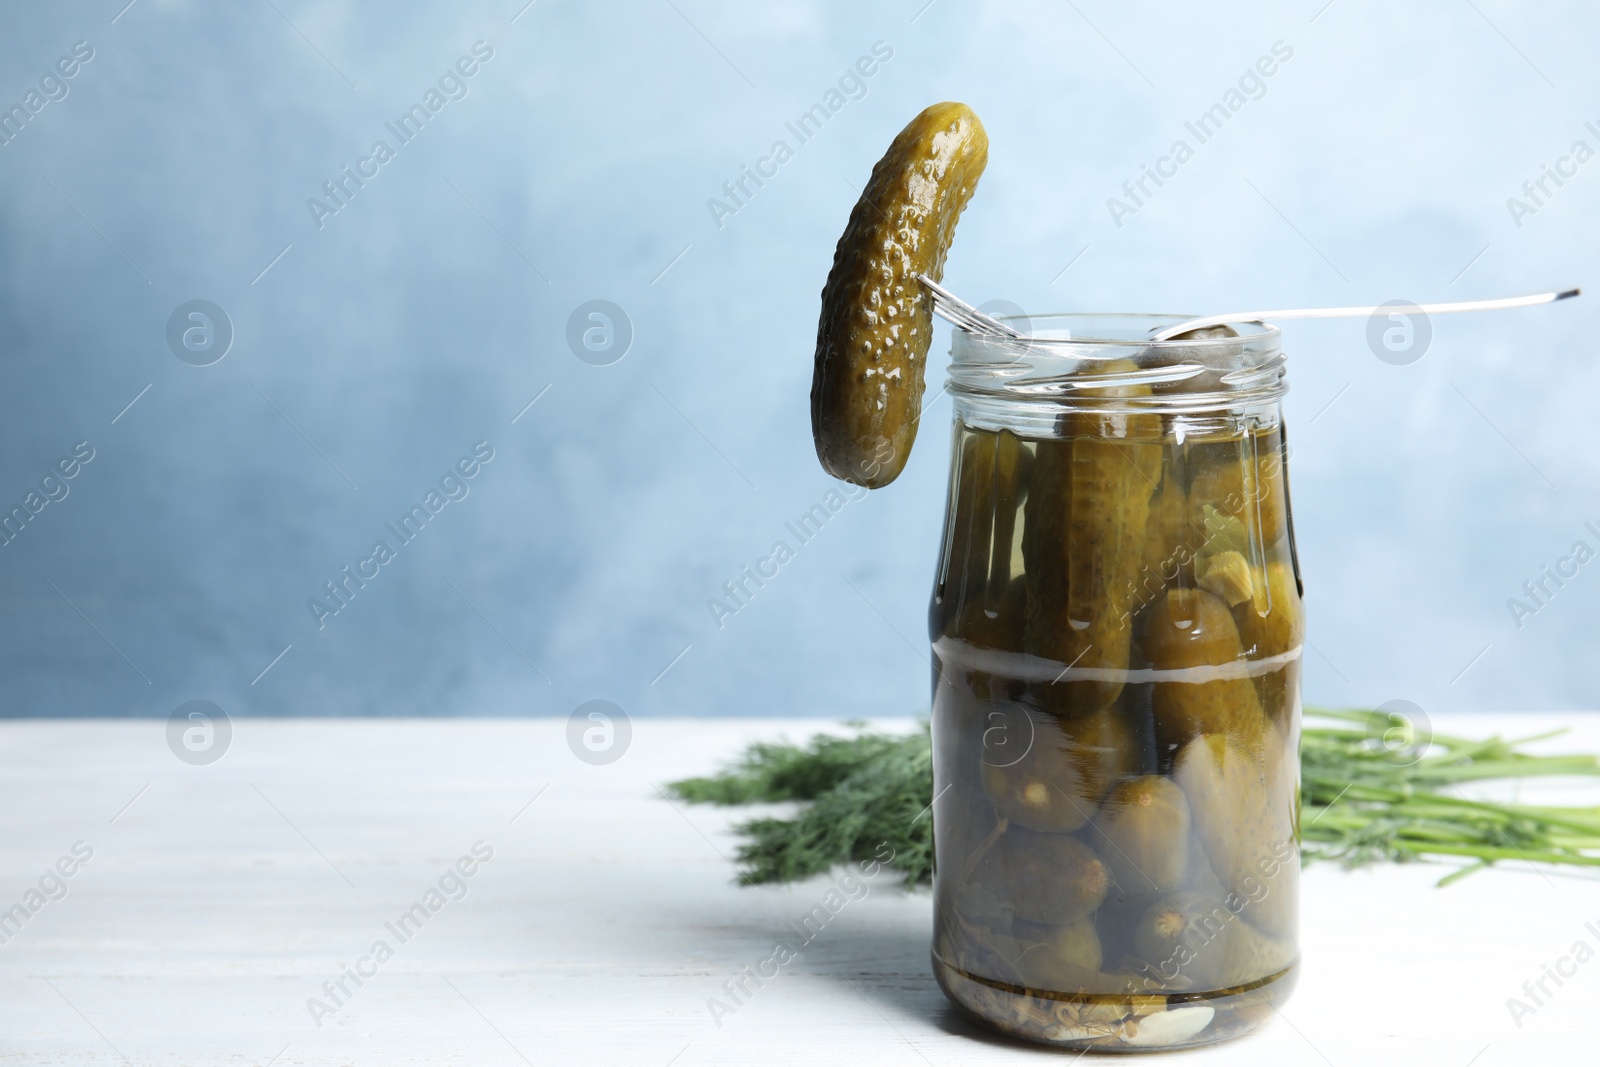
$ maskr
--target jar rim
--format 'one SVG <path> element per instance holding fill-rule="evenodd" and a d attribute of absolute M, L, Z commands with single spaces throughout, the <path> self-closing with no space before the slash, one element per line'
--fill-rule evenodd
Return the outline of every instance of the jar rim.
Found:
<path fill-rule="evenodd" d="M 1277 403 L 1287 390 L 1285 357 L 1279 345 L 1281 331 L 1270 323 L 1235 324 L 1236 336 L 1150 341 L 1149 334 L 1194 316 L 1140 313 L 1053 313 L 1002 317 L 1028 335 L 1020 338 L 954 329 L 947 387 L 958 401 L 1099 408 L 1103 410 L 1155 410 L 1173 414 L 1223 411 Z"/>
<path fill-rule="evenodd" d="M 1264 322 L 1244 322 L 1229 324 L 1238 334 L 1238 338 L 1200 338 L 1151 341 L 1148 336 L 1112 337 L 1072 337 L 1068 328 L 1066 337 L 1058 337 L 1040 333 L 1034 328 L 1042 322 L 1072 320 L 1111 324 L 1141 324 L 1147 327 L 1147 333 L 1202 317 L 1193 314 L 1125 312 L 1046 312 L 1048 313 L 996 315 L 992 317 L 1008 325 L 1022 324 L 1030 343 L 1048 346 L 1101 346 L 1139 348 L 1149 347 L 1164 351 L 1177 351 L 1228 342 L 1245 343 L 1269 339 L 1275 342 L 1282 336 L 1278 326 Z M 972 333 L 961 327 L 955 327 L 956 332 L 975 337 L 987 336 Z"/>

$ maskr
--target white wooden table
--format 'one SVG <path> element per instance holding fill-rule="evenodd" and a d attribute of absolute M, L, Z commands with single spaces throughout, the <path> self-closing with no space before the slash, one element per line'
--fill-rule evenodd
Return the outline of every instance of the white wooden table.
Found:
<path fill-rule="evenodd" d="M 821 898 L 829 883 L 741 889 L 732 885 L 733 812 L 665 802 L 656 784 L 713 768 L 752 738 L 814 733 L 819 721 L 634 721 L 630 749 L 613 765 L 587 766 L 567 748 L 564 720 L 242 720 L 220 762 L 190 767 L 173 756 L 161 721 L 0 722 L 0 910 L 21 904 L 27 918 L 0 922 L 0 1062 L 32 1064 L 635 1064 L 654 1067 L 730 1064 L 954 1065 L 1062 1061 L 1064 1055 L 998 1040 L 958 1018 L 932 982 L 927 959 L 929 896 L 900 892 L 887 874 L 841 911 L 792 964 L 717 1026 L 706 1005 L 744 965 L 759 962 Z M 1600 878 L 1503 869 L 1435 891 L 1438 866 L 1357 871 L 1311 868 L 1305 882 L 1304 979 L 1281 1019 L 1243 1042 L 1177 1056 L 1196 1064 L 1593 1064 L 1600 1031 L 1600 958 L 1562 968 L 1574 972 L 1519 1028 L 1506 1005 L 1581 940 L 1600 952 Z M 1566 721 L 1578 728 L 1555 747 L 1600 751 L 1600 716 L 1435 717 L 1438 730 L 1524 733 Z M 493 855 L 429 912 L 425 893 L 480 840 Z M 45 876 L 78 842 L 93 855 L 67 878 Z M 419 902 L 422 916 L 403 941 L 386 927 Z M 334 998 L 322 988 L 358 966 L 369 975 Z M 1600 800 L 1568 785 L 1523 796 Z M 381 964 L 369 954 L 379 939 L 394 950 Z M 330 1009 L 314 1021 L 309 998 Z"/>

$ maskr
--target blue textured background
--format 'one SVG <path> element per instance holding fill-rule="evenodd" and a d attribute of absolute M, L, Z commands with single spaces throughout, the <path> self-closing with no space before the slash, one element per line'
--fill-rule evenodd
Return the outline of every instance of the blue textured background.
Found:
<path fill-rule="evenodd" d="M 79 40 L 95 55 L 0 151 L 0 504 L 20 504 L 54 461 L 87 439 L 96 456 L 0 555 L 0 709 L 6 714 L 166 714 L 186 699 L 213 699 L 232 714 L 562 714 L 596 696 L 646 714 L 900 714 L 926 706 L 925 612 L 943 503 L 949 403 L 941 400 L 902 479 L 846 507 L 721 629 L 706 603 L 830 488 L 810 445 L 807 400 L 818 291 L 856 191 L 894 131 L 929 101 L 968 100 L 987 123 L 993 151 L 946 273 L 956 291 L 1042 310 L 1189 310 L 1499 295 L 1600 281 L 1594 276 L 1600 161 L 1590 161 L 1518 226 L 1506 201 L 1600 122 L 1595 10 L 1574 2 L 1193 4 L 1030 4 L 539 0 L 442 3 L 108 1 L 8 7 L 0 19 L 0 103 L 11 107 Z M 1311 624 L 1307 699 L 1338 704 L 1408 698 L 1427 708 L 1553 708 L 1600 705 L 1594 657 L 1600 562 L 1589 563 L 1518 629 L 1505 602 L 1600 523 L 1595 425 L 1597 293 L 1555 308 L 1435 321 L 1432 348 L 1408 367 L 1376 360 L 1359 321 L 1288 326 L 1294 500 Z M 480 440 L 496 458 L 321 630 L 306 604 Z M 494 58 L 336 214 L 318 226 L 306 204 L 481 39 Z M 1106 205 L 1279 40 L 1293 57 L 1120 228 Z M 167 317 L 191 298 L 221 304 L 236 330 L 231 352 L 212 367 L 190 367 L 167 350 Z M 596 297 L 625 308 L 635 337 L 621 362 L 594 367 L 568 350 L 568 315 Z M 893 54 L 805 145 L 784 129 L 881 40 Z M 706 203 L 781 138 L 795 154 L 720 227 Z"/>

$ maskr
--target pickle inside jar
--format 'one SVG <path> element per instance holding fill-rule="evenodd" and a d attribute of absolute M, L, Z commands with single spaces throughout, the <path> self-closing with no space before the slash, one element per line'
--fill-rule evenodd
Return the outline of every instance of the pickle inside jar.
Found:
<path fill-rule="evenodd" d="M 1129 1042 L 1141 1010 L 1174 1012 L 1158 1026 L 1199 1025 L 1240 1026 L 1262 997 L 1248 991 L 1292 967 L 1297 886 L 1297 657 L 1304 626 L 1282 471 L 1260 457 L 1282 455 L 1279 427 L 1247 426 L 1179 436 L 1158 418 L 1060 420 L 1050 437 L 957 425 L 957 463 L 931 620 L 935 653 L 934 734 L 965 738 L 937 748 L 939 780 L 962 783 L 959 820 L 941 803 L 935 818 L 938 868 L 936 970 L 951 997 L 1001 998 L 1015 1014 L 1043 1004 L 1057 1030 L 1086 1041 Z M 1203 937 L 1183 967 L 1171 966 L 1183 940 Z"/>

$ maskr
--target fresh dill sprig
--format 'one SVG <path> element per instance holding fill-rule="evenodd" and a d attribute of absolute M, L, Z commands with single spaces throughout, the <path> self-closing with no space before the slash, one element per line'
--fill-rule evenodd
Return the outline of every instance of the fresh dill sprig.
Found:
<path fill-rule="evenodd" d="M 1533 755 L 1523 747 L 1553 733 L 1509 741 L 1496 737 L 1478 740 L 1435 734 L 1421 739 L 1414 749 L 1397 748 L 1382 741 L 1392 722 L 1382 711 L 1307 711 L 1307 717 L 1338 724 L 1302 729 L 1302 850 L 1304 861 L 1329 860 L 1348 866 L 1462 857 L 1475 861 L 1442 878 L 1441 886 L 1498 861 L 1515 860 L 1562 865 L 1600 866 L 1600 807 L 1554 807 L 1475 800 L 1461 790 L 1462 783 L 1546 776 L 1598 776 L 1600 760 L 1588 755 Z M 802 808 L 791 818 L 757 817 L 736 827 L 745 840 L 738 851 L 743 883 L 787 882 L 808 878 L 845 862 L 877 860 L 903 873 L 908 886 L 930 881 L 933 867 L 931 744 L 927 725 L 909 735 L 872 734 L 856 722 L 853 736 L 818 735 L 804 746 L 785 742 L 754 744 L 722 774 L 674 782 L 668 787 L 682 800 L 729 805 L 799 801 Z"/>
<path fill-rule="evenodd" d="M 818 735 L 803 747 L 785 743 L 752 744 L 740 760 L 719 776 L 672 782 L 668 788 L 685 800 L 729 805 L 790 801 L 808 802 L 794 818 L 757 817 L 736 828 L 747 839 L 738 849 L 742 884 L 800 881 L 848 861 L 879 862 L 904 874 L 908 886 L 931 880 L 933 843 L 930 807 L 933 780 L 929 734 L 925 724 L 917 733 L 900 736 L 861 732 L 849 737 Z"/>
<path fill-rule="evenodd" d="M 817 735 L 804 747 L 785 742 L 759 742 L 751 745 L 739 760 L 714 777 L 691 778 L 670 784 L 670 788 L 681 798 L 690 802 L 734 805 L 816 799 L 837 786 L 856 771 L 890 755 L 907 744 L 906 737 L 860 732 L 863 722 L 845 723 L 859 731 L 852 737 Z M 927 743 L 925 728 L 921 736 L 924 747 Z"/>

